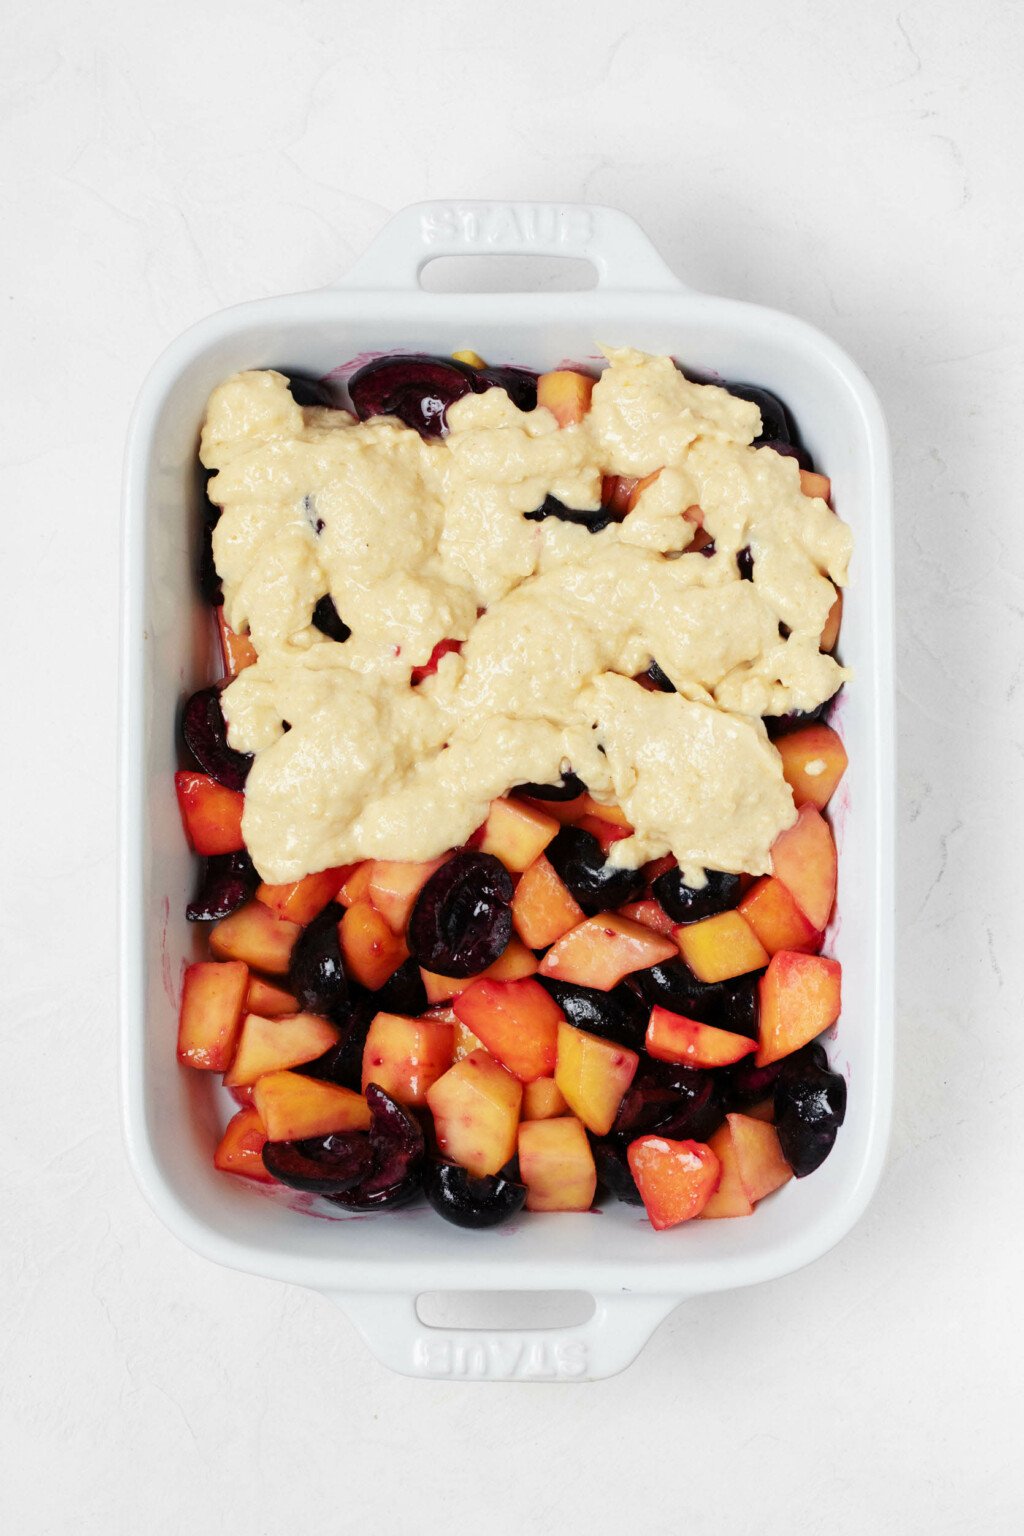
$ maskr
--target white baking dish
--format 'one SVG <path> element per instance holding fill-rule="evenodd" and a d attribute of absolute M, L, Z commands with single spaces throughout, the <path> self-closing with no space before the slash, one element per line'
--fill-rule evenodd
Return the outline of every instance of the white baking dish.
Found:
<path fill-rule="evenodd" d="M 580 206 L 430 203 L 404 209 L 338 287 L 233 307 L 194 326 L 164 353 L 143 385 L 130 430 L 125 478 L 122 813 L 122 1010 L 126 1139 L 136 1176 L 152 1207 L 184 1242 L 222 1264 L 319 1289 L 340 1302 L 384 1362 L 407 1374 L 502 1379 L 585 1379 L 611 1375 L 631 1361 L 661 1319 L 685 1297 L 777 1277 L 815 1259 L 843 1236 L 863 1212 L 880 1175 L 887 1140 L 892 1082 L 894 744 L 892 722 L 891 517 L 887 440 L 877 400 L 861 373 L 829 339 L 787 315 L 691 292 L 672 275 L 637 226 L 618 211 Z M 319 1220 L 211 1167 L 212 1146 L 229 1107 L 217 1083 L 175 1067 L 176 998 L 184 964 L 199 955 L 202 938 L 182 915 L 195 877 L 175 806 L 176 719 L 181 698 L 215 675 L 210 621 L 194 590 L 199 498 L 196 446 L 205 401 L 212 385 L 236 369 L 268 367 L 320 376 L 365 352 L 394 349 L 444 353 L 470 345 L 490 361 L 542 368 L 592 356 L 599 341 L 671 353 L 692 368 L 766 385 L 790 404 L 817 464 L 832 477 L 837 508 L 856 532 L 856 553 L 843 626 L 842 656 L 857 673 L 839 708 L 851 765 L 833 814 L 841 851 L 839 897 L 830 948 L 844 963 L 844 1009 L 830 1055 L 849 1080 L 849 1111 L 833 1154 L 815 1175 L 787 1186 L 746 1220 L 696 1223 L 656 1234 L 637 1209 L 614 1202 L 600 1214 L 522 1217 L 515 1228 L 473 1234 L 451 1227 L 425 1208 L 356 1219 Z M 414 1305 L 421 1292 L 583 1290 L 597 1299 L 592 1319 L 569 1330 L 452 1333 L 423 1326 Z M 427 294 L 418 283 L 423 266 L 437 255 L 490 252 L 582 256 L 598 269 L 597 288 L 572 294 Z"/>

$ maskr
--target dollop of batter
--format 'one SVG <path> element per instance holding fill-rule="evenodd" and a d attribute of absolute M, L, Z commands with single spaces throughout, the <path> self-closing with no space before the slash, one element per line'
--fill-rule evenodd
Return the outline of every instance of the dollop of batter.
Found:
<path fill-rule="evenodd" d="M 600 800 L 620 803 L 636 832 L 612 845 L 614 862 L 634 866 L 671 851 L 689 882 L 701 884 L 705 868 L 757 874 L 770 870 L 770 844 L 796 818 L 792 797 L 759 716 L 814 708 L 833 694 L 847 674 L 818 644 L 837 587 L 846 583 L 852 536 L 823 500 L 802 495 L 796 461 L 750 444 L 761 428 L 758 407 L 715 386 L 689 383 L 669 358 L 610 347 L 586 417 L 563 429 L 545 407 L 524 414 L 497 387 L 449 406 L 447 437 L 427 441 L 392 418 L 359 422 L 345 411 L 296 405 L 281 374 L 240 372 L 212 392 L 202 435 L 201 460 L 214 473 L 208 495 L 223 510 L 213 535 L 230 627 L 250 633 L 259 657 L 221 695 L 232 746 L 256 754 L 246 787 L 243 834 L 260 875 L 275 883 L 364 858 L 426 860 L 466 841 L 496 798 L 522 782 L 553 782 L 570 766 Z M 596 534 L 558 519 L 526 520 L 549 494 L 571 508 L 598 509 L 603 475 L 647 476 L 661 470 L 625 518 Z M 311 624 L 314 605 L 328 592 L 352 635 L 342 644 L 329 639 Z M 655 659 L 677 694 L 651 694 L 633 680 Z M 461 641 L 418 686 L 410 678 L 444 638 Z M 698 507 L 715 554 L 690 552 Z M 754 579 L 742 581 L 736 556 L 749 545 Z"/>

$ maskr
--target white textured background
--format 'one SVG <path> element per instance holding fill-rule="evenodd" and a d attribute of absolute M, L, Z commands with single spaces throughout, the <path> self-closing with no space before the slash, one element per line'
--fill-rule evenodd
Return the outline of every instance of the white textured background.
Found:
<path fill-rule="evenodd" d="M 0 49 L 2 337 L 3 922 L 4 1063 L 0 1084 L 0 1529 L 13 1535 L 306 1536 L 355 1531 L 787 1536 L 1020 1532 L 1024 1516 L 1018 1407 L 1022 1368 L 1022 829 L 1024 665 L 1020 456 L 1024 362 L 1021 68 L 1024 9 L 1018 0 L 791 0 L 354 4 L 336 0 L 175 0 L 174 4 L 6 0 Z M 627 1375 L 588 1387 L 434 1385 L 390 1376 L 370 1358 L 343 1316 L 316 1295 L 212 1268 L 161 1229 L 132 1185 L 121 1150 L 115 1082 L 115 692 L 119 474 L 124 427 L 141 375 L 175 332 L 218 306 L 332 280 L 400 204 L 429 196 L 595 199 L 632 211 L 693 286 L 795 311 L 836 336 L 875 381 L 893 429 L 897 489 L 900 719 L 899 1089 L 890 1167 L 871 1212 L 847 1242 L 807 1271 L 756 1290 L 694 1302 L 671 1318 Z"/>

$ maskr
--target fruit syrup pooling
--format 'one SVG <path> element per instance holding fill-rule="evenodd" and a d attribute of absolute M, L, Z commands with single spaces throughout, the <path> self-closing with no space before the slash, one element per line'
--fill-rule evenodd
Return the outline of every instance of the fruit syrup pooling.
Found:
<path fill-rule="evenodd" d="M 186 706 L 183 735 L 201 771 L 178 774 L 179 799 L 191 845 L 208 860 L 200 896 L 188 909 L 191 919 L 209 921 L 212 960 L 189 967 L 182 999 L 178 1057 L 191 1067 L 222 1072 L 241 1106 L 217 1149 L 214 1162 L 225 1171 L 318 1194 L 354 1211 L 404 1204 L 422 1191 L 439 1215 L 462 1226 L 486 1228 L 527 1210 L 587 1209 L 597 1191 L 644 1205 L 656 1229 L 693 1218 L 742 1215 L 793 1174 L 805 1177 L 828 1155 L 845 1112 L 845 1088 L 816 1038 L 839 1014 L 839 967 L 817 953 L 834 896 L 835 848 L 821 813 L 846 767 L 841 744 L 817 709 L 771 722 L 798 815 L 772 846 L 773 873 L 759 880 L 712 869 L 704 885 L 689 885 L 672 858 L 630 870 L 607 856 L 632 831 L 621 809 L 592 801 L 583 780 L 570 772 L 496 800 L 467 848 L 428 862 L 363 861 L 276 885 L 261 884 L 241 839 L 241 812 L 251 757 L 230 747 L 217 689 L 203 689 Z M 524 410 L 541 398 L 586 400 L 581 376 L 454 368 L 444 360 L 389 359 L 352 382 L 360 411 L 389 410 L 418 431 L 437 436 L 450 401 L 487 382 L 507 387 Z M 736 394 L 755 399 L 775 451 L 791 451 L 787 414 L 767 393 L 737 385 Z M 637 487 L 619 482 L 606 486 L 601 516 L 621 517 Z M 221 620 L 229 673 L 253 660 Z M 319 387 L 292 380 L 296 399 L 320 404 Z M 653 662 L 646 687 L 667 691 L 672 683 Z M 321 610 L 319 628 L 338 633 L 339 615 Z M 562 516 L 546 501 L 543 517 Z"/>

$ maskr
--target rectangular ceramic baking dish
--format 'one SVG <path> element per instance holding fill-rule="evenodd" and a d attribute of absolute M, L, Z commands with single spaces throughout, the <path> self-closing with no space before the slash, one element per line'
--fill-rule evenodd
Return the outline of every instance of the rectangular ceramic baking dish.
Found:
<path fill-rule="evenodd" d="M 676 280 L 634 221 L 609 208 L 539 204 L 423 203 L 399 212 L 341 284 L 323 290 L 250 303 L 218 313 L 187 331 L 160 358 L 142 387 L 128 438 L 124 499 L 121 847 L 123 1097 L 128 1153 L 145 1196 L 172 1231 L 198 1252 L 227 1266 L 315 1288 L 340 1302 L 380 1358 L 398 1371 L 421 1376 L 505 1379 L 592 1379 L 628 1365 L 666 1313 L 690 1296 L 775 1278 L 814 1260 L 844 1236 L 864 1211 L 880 1175 L 887 1141 L 892 1083 L 894 741 L 892 718 L 891 511 L 887 436 L 877 399 L 856 365 L 827 337 L 786 314 L 695 293 Z M 613 1202 L 598 1215 L 549 1215 L 520 1220 L 515 1230 L 471 1233 L 450 1226 L 425 1207 L 368 1218 L 318 1219 L 212 1167 L 213 1143 L 229 1112 L 227 1097 L 206 1075 L 177 1069 L 174 1053 L 178 994 L 183 967 L 201 954 L 202 936 L 183 919 L 195 872 L 181 830 L 173 788 L 180 700 L 217 673 L 209 614 L 198 601 L 194 575 L 202 490 L 195 452 L 206 399 L 214 384 L 237 369 L 272 367 L 320 377 L 369 351 L 475 349 L 489 361 L 543 368 L 592 357 L 601 342 L 673 354 L 690 368 L 768 386 L 790 404 L 816 463 L 832 477 L 836 509 L 855 530 L 856 547 L 840 650 L 856 676 L 842 697 L 839 718 L 851 765 L 832 812 L 841 854 L 837 914 L 827 946 L 843 963 L 844 1007 L 830 1055 L 849 1081 L 849 1111 L 834 1152 L 813 1178 L 791 1182 L 747 1220 L 699 1222 L 656 1234 L 638 1209 Z M 589 1321 L 571 1328 L 452 1332 L 423 1326 L 415 1302 L 424 1291 L 588 1291 L 597 1303 Z M 423 291 L 419 275 L 436 256 L 477 253 L 562 255 L 590 261 L 599 279 L 590 291 L 456 295 Z"/>

